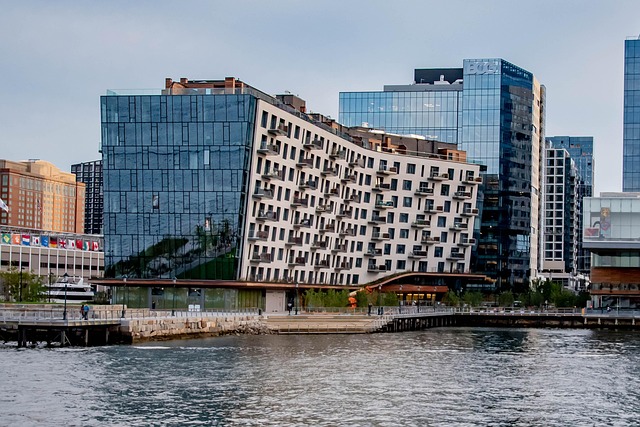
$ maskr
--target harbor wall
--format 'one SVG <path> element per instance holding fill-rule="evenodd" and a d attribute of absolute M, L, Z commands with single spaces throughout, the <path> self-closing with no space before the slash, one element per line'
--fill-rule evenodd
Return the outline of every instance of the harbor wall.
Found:
<path fill-rule="evenodd" d="M 199 315 L 192 316 L 178 317 L 140 318 L 123 319 L 115 334 L 114 340 L 126 343 L 136 343 L 148 341 L 157 341 L 208 337 L 232 334 L 266 334 L 271 333 L 260 315 L 237 315 L 206 317 Z"/>

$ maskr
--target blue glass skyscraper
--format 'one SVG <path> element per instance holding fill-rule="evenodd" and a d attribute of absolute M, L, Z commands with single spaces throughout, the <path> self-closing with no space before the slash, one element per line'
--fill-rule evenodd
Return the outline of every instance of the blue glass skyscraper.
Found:
<path fill-rule="evenodd" d="M 484 184 L 479 195 L 479 206 L 482 211 L 480 227 L 476 232 L 478 241 L 472 261 L 476 272 L 481 272 L 495 278 L 498 288 L 514 287 L 524 289 L 528 284 L 528 279 L 536 277 L 538 265 L 538 221 L 540 189 L 540 162 L 544 129 L 544 90 L 531 73 L 501 59 L 464 59 L 462 68 L 430 69 L 415 69 L 414 83 L 410 85 L 385 86 L 383 92 L 345 92 L 340 94 L 339 121 L 348 126 L 366 125 L 399 134 L 415 134 L 445 142 L 457 143 L 460 149 L 466 151 L 468 160 L 484 165 Z"/>
<path fill-rule="evenodd" d="M 625 40 L 624 85 L 624 104 L 623 127 L 623 192 L 640 192 L 640 38 L 634 38 Z"/>

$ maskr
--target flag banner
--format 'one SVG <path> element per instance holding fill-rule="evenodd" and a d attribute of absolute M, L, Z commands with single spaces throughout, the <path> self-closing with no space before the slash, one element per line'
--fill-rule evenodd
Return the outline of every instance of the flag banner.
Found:
<path fill-rule="evenodd" d="M 75 249 L 76 247 L 76 241 L 73 239 L 68 239 L 67 244 L 67 249 Z"/>
<path fill-rule="evenodd" d="M 78 250 L 82 250 L 83 248 L 83 241 L 79 239 L 77 239 L 76 242 L 76 247 Z"/>
<path fill-rule="evenodd" d="M 20 245 L 21 243 L 21 235 L 19 234 L 13 234 L 12 237 L 12 244 Z"/>
<path fill-rule="evenodd" d="M 11 242 L 11 235 L 8 233 L 3 233 L 2 236 L 2 243 L 5 244 L 10 244 Z"/>
<path fill-rule="evenodd" d="M 93 241 L 92 244 L 92 250 L 94 251 L 98 251 L 99 249 L 99 243 L 97 241 Z"/>
<path fill-rule="evenodd" d="M 49 247 L 49 236 L 42 236 L 41 239 L 41 246 L 44 247 Z"/>
<path fill-rule="evenodd" d="M 22 237 L 22 245 L 26 246 L 30 246 L 31 241 L 30 236 L 29 234 L 23 234 Z"/>
<path fill-rule="evenodd" d="M 65 248 L 67 247 L 67 243 L 66 239 L 59 238 L 58 241 L 58 247 L 61 248 Z"/>
<path fill-rule="evenodd" d="M 3 211 L 9 212 L 9 209 L 5 202 L 0 198 L 0 209 L 5 210 Z"/>
<path fill-rule="evenodd" d="M 50 237 L 49 242 L 49 247 L 52 248 L 57 248 L 58 246 L 58 238 L 56 237 Z"/>
<path fill-rule="evenodd" d="M 40 246 L 40 236 L 31 236 L 31 245 L 34 246 Z"/>
<path fill-rule="evenodd" d="M 90 242 L 88 241 L 83 241 L 83 250 L 88 251 L 90 250 Z"/>

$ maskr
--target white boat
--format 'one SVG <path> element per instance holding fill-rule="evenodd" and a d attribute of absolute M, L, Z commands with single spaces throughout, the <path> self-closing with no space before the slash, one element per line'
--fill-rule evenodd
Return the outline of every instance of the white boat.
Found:
<path fill-rule="evenodd" d="M 45 297 L 47 301 L 58 303 L 65 303 L 65 290 L 66 292 L 66 301 L 69 303 L 74 303 L 92 301 L 94 296 L 94 292 L 90 285 L 84 281 L 83 277 L 72 277 L 70 276 L 65 279 L 64 277 L 60 277 L 55 283 L 50 284 L 45 284 Z"/>

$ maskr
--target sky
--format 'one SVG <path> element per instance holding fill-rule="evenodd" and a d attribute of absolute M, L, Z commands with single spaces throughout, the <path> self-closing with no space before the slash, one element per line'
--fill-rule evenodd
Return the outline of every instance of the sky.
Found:
<path fill-rule="evenodd" d="M 271 95 L 288 91 L 306 100 L 308 109 L 337 118 L 339 91 L 381 90 L 385 84 L 412 84 L 414 69 L 460 67 L 464 58 L 502 58 L 532 72 L 546 88 L 546 136 L 594 136 L 595 156 L 595 193 L 621 190 L 624 39 L 640 35 L 640 1 L 556 0 L 484 0 L 304 1 L 300 0 L 168 1 L 28 1 L 0 0 L 0 75 L 3 87 L 0 96 L 0 158 L 10 160 L 43 159 L 68 172 L 71 164 L 99 159 L 100 125 L 99 97 L 109 89 L 162 89 L 165 78 L 216 79 L 233 76 Z"/>

